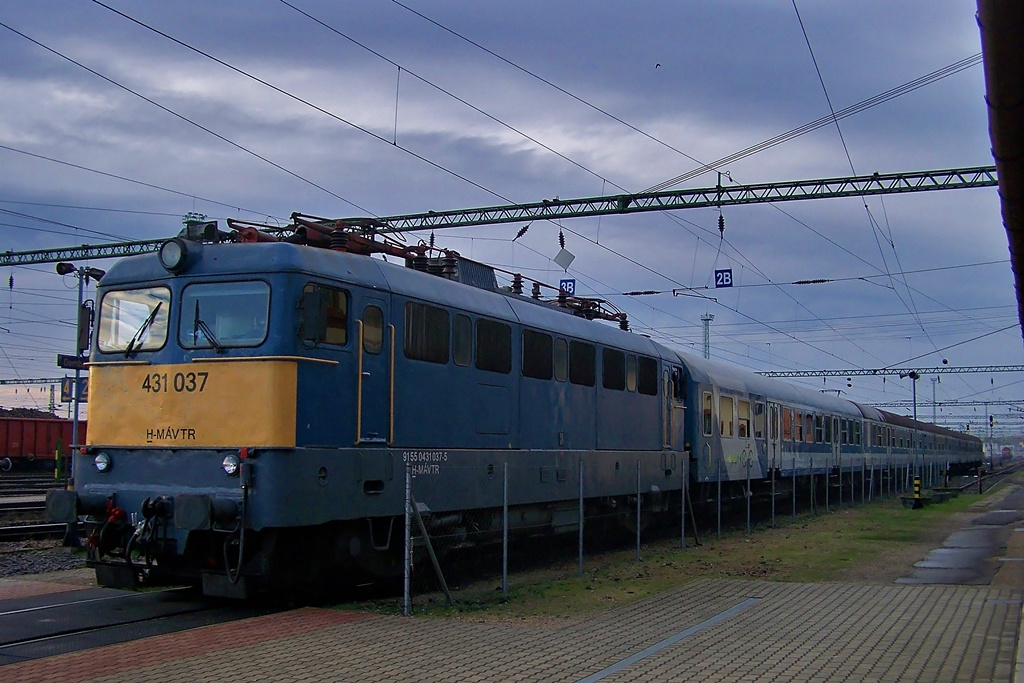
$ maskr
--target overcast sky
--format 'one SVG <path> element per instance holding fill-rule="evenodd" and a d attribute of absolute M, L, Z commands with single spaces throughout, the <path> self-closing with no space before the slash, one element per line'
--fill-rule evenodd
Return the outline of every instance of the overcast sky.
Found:
<path fill-rule="evenodd" d="M 653 2 L 488 2 L 407 0 L 156 2 L 104 1 L 126 18 L 96 2 L 0 1 L 0 252 L 174 236 L 185 212 L 281 223 L 294 211 L 328 217 L 386 215 L 640 191 L 830 114 L 887 91 L 978 54 L 980 45 L 974 2 L 796 2 L 777 1 Z M 717 209 L 535 223 L 513 244 L 521 224 L 439 231 L 437 244 L 555 285 L 566 275 L 553 261 L 562 227 L 579 293 L 603 298 L 628 313 L 634 331 L 700 356 L 703 344 L 701 314 L 712 313 L 711 356 L 755 370 L 793 370 L 1024 364 L 1008 252 L 995 188 L 857 198 L 723 208 L 726 232 L 720 241 Z M 794 139 L 720 168 L 735 184 L 991 165 L 982 64 L 976 64 L 840 121 Z M 0 276 L 0 379 L 59 377 L 54 355 L 73 350 L 76 281 L 42 265 L 4 269 Z M 1019 399 L 1024 376 L 1000 374 L 942 375 L 941 382 L 919 381 L 919 399 Z M 910 399 L 910 380 L 857 377 L 799 380 L 867 404 Z M 0 405 L 46 406 L 48 387 L 0 387 Z M 942 416 L 981 428 L 985 409 L 944 408 Z M 736 287 L 713 290 L 713 271 L 731 267 Z M 686 180 L 684 187 L 715 186 L 715 172 Z M 671 289 L 707 287 L 694 296 L 672 296 Z M 643 298 L 621 295 L 635 289 L 665 292 Z M 808 278 L 834 280 L 820 285 L 788 285 Z M 1021 422 L 1000 407 L 996 419 Z"/>

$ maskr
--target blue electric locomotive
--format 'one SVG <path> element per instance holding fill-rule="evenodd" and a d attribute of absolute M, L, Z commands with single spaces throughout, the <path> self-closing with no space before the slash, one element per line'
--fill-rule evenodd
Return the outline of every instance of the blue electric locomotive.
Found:
<path fill-rule="evenodd" d="M 59 522 L 85 517 L 91 526 L 90 559 L 101 585 L 124 586 L 160 581 L 200 581 L 206 594 L 241 597 L 263 589 L 300 589 L 343 577 L 352 582 L 401 574 L 405 470 L 417 476 L 417 496 L 432 516 L 483 531 L 500 523 L 503 463 L 516 463 L 508 485 L 520 520 L 566 529 L 574 522 L 581 469 L 589 509 L 632 525 L 627 498 L 641 486 L 645 515 L 666 510 L 687 482 L 738 481 L 826 467 L 852 468 L 876 456 L 869 435 L 888 428 L 886 415 L 838 399 L 677 352 L 645 338 L 590 319 L 609 316 L 597 303 L 563 296 L 548 303 L 522 293 L 518 275 L 511 288 L 498 288 L 493 269 L 454 254 L 385 244 L 341 226 L 327 239 L 324 224 L 299 220 L 292 240 L 324 244 L 324 249 L 285 242 L 240 225 L 229 241 L 174 238 L 154 254 L 122 259 L 102 278 L 90 370 L 91 396 L 88 441 L 75 456 L 73 489 L 48 494 L 48 515 Z M 948 435 L 929 453 L 948 460 L 979 459 L 972 437 Z M 382 251 L 405 260 L 405 267 L 367 256 Z M 888 441 L 884 455 L 894 461 L 908 456 Z"/>

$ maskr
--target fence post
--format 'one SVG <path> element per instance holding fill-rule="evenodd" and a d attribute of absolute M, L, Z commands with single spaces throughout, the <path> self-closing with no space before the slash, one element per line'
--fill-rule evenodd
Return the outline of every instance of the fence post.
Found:
<path fill-rule="evenodd" d="M 503 465 L 503 493 L 502 516 L 502 540 L 503 544 L 502 563 L 502 588 L 503 594 L 507 595 L 508 591 L 508 559 L 509 555 L 508 546 L 509 529 L 508 518 L 508 463 L 506 459 Z"/>
<path fill-rule="evenodd" d="M 636 558 L 638 562 L 641 560 L 641 476 L 641 462 L 638 457 L 636 468 L 636 494 L 637 498 L 636 505 Z"/>
<path fill-rule="evenodd" d="M 746 486 L 745 490 L 746 506 L 746 530 L 749 535 L 751 529 L 751 501 L 750 478 L 751 461 L 749 456 L 746 461 Z"/>
<path fill-rule="evenodd" d="M 795 521 L 797 517 L 797 467 L 796 458 L 794 454 L 792 468 L 792 517 Z"/>
<path fill-rule="evenodd" d="M 837 509 L 841 509 L 843 502 L 843 477 L 841 455 L 837 456 L 838 484 L 838 500 Z"/>
<path fill-rule="evenodd" d="M 721 540 L 721 513 L 722 491 L 722 483 L 721 479 L 722 473 L 722 467 L 721 456 L 717 462 L 717 498 L 716 503 L 717 525 L 717 539 Z"/>
<path fill-rule="evenodd" d="M 581 577 L 584 572 L 584 490 L 583 461 L 581 457 L 578 462 L 579 480 L 579 523 L 578 546 L 578 572 Z"/>
<path fill-rule="evenodd" d="M 685 550 L 686 546 L 685 536 L 686 534 L 686 515 L 688 472 L 687 473 L 688 461 L 684 460 L 680 468 L 681 488 L 681 548 Z"/>
<path fill-rule="evenodd" d="M 811 507 L 812 511 L 815 515 L 817 514 L 815 490 L 814 472 L 813 463 L 813 457 L 809 458 L 810 477 Z"/>
<path fill-rule="evenodd" d="M 404 551 L 403 603 L 402 614 L 408 617 L 411 613 L 411 561 L 412 557 L 411 536 L 411 471 L 410 466 L 407 462 L 405 470 L 405 504 L 404 527 Z"/>
<path fill-rule="evenodd" d="M 776 471 L 774 455 L 771 461 L 771 528 L 776 528 L 776 522 L 775 517 L 776 511 L 776 492 L 775 479 Z"/>

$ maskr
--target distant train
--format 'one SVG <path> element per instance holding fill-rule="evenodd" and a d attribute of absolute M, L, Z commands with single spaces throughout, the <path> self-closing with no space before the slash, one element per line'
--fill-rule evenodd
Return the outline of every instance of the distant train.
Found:
<path fill-rule="evenodd" d="M 0 415 L 0 458 L 10 458 L 12 471 L 20 471 L 54 469 L 58 450 L 63 458 L 67 458 L 72 445 L 73 425 L 72 420 L 54 417 L 15 417 Z M 84 442 L 87 426 L 86 420 L 79 422 L 79 440 Z"/>
<path fill-rule="evenodd" d="M 401 575 L 406 466 L 415 470 L 417 500 L 429 507 L 430 516 L 480 531 L 500 523 L 503 463 L 514 464 L 508 487 L 516 520 L 566 528 L 583 478 L 587 509 L 631 525 L 631 497 L 641 486 L 645 516 L 677 507 L 682 487 L 721 480 L 727 485 L 821 472 L 924 463 L 974 465 L 982 459 L 981 440 L 673 350 L 627 330 L 625 319 L 597 302 L 565 295 L 543 302 L 539 283 L 525 296 L 521 276 L 500 289 L 493 269 L 452 252 L 390 244 L 356 230 L 299 218 L 290 240 L 326 247 L 290 243 L 239 224 L 229 243 L 169 239 L 157 254 L 124 258 L 108 271 L 99 286 L 98 321 L 91 360 L 90 427 L 87 444 L 75 458 L 74 490 L 50 492 L 47 503 L 51 520 L 71 521 L 84 514 L 92 529 L 90 561 L 102 585 L 125 586 L 166 580 L 200 582 L 208 595 L 243 597 L 262 590 L 298 590 L 325 581 L 355 581 Z M 406 267 L 367 256 L 378 251 L 404 259 Z M 616 320 L 619 329 L 592 319 Z"/>

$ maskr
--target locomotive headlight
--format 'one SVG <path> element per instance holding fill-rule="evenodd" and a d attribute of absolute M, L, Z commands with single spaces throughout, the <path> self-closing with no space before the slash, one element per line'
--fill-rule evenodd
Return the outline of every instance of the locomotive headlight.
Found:
<path fill-rule="evenodd" d="M 100 452 L 94 458 L 93 463 L 96 470 L 102 473 L 108 472 L 112 467 L 112 460 L 108 453 Z"/>
<path fill-rule="evenodd" d="M 190 242 L 177 237 L 164 243 L 160 248 L 160 264 L 174 273 L 179 273 L 200 258 L 203 246 L 197 242 Z"/>
<path fill-rule="evenodd" d="M 232 454 L 225 456 L 222 462 L 222 469 L 230 476 L 234 476 L 238 475 L 240 468 L 240 460 L 238 456 Z"/>

